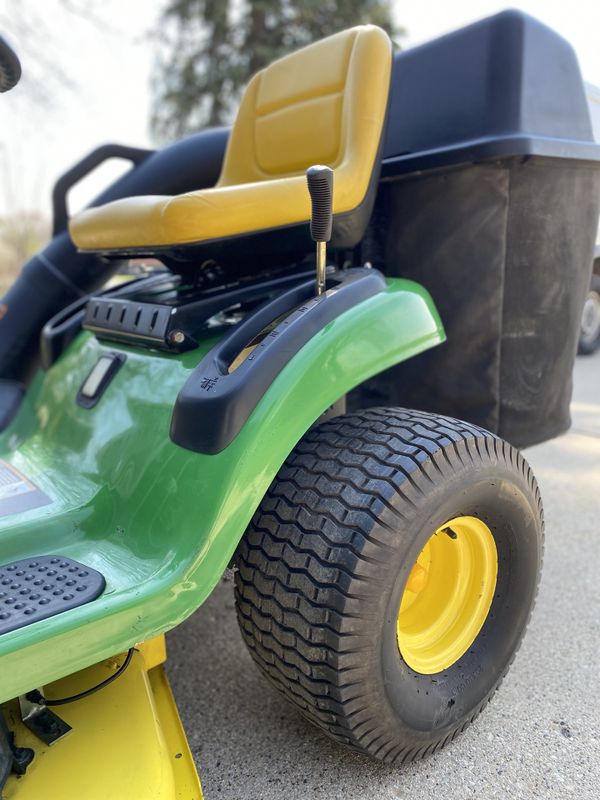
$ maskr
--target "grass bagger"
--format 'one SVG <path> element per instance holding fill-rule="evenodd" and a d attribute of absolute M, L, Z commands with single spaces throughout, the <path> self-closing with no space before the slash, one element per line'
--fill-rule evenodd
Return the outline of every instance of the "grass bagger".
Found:
<path fill-rule="evenodd" d="M 360 753 L 395 764 L 425 757 L 451 742 L 486 706 L 509 668 L 527 626 L 539 582 L 543 540 L 542 504 L 535 478 L 518 447 L 556 435 L 567 427 L 570 380 L 600 201 L 597 147 L 592 143 L 579 70 L 571 48 L 556 34 L 521 13 L 508 12 L 396 56 L 387 35 L 377 27 L 360 25 L 275 61 L 249 81 L 233 128 L 203 131 L 156 152 L 107 144 L 73 167 L 54 188 L 54 238 L 25 268 L 0 304 L 0 790 L 3 798 L 201 798 L 200 784 L 165 674 L 165 635 L 200 607 L 229 566 L 235 570 L 235 602 L 243 639 L 268 681 L 330 737 Z M 81 213 L 67 220 L 66 193 L 89 170 L 110 156 L 130 159 L 133 167 Z M 106 283 L 117 269 L 134 258 L 161 264 L 130 281 Z M 0 80 L 5 91 L 19 79 L 18 59 L 1 43 Z M 560 103 L 571 104 L 568 126 Z"/>

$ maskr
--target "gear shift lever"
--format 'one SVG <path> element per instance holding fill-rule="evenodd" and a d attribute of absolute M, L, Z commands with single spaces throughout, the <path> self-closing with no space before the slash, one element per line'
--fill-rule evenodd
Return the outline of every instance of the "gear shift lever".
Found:
<path fill-rule="evenodd" d="M 316 292 L 319 296 L 325 291 L 326 279 L 326 243 L 331 239 L 332 231 L 333 172 L 329 167 L 321 165 L 310 166 L 306 173 L 308 188 L 311 197 L 312 209 L 310 228 L 312 238 L 316 243 Z"/>

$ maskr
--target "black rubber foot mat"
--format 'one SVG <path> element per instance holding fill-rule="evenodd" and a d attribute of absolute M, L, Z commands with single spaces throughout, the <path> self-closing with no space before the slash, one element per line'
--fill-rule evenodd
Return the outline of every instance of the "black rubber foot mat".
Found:
<path fill-rule="evenodd" d="M 69 558 L 52 555 L 46 555 L 21 560 L 0 566 L 0 635 L 85 604 L 97 598 L 104 590 L 105 580 L 102 574 L 95 570 Z"/>

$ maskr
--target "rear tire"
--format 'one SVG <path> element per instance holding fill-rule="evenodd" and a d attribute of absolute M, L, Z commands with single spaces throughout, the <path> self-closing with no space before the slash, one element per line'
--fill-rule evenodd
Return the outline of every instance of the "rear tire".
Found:
<path fill-rule="evenodd" d="M 583 355 L 591 355 L 597 351 L 600 347 L 600 275 L 592 275 L 590 288 L 584 305 L 578 349 L 578 354 Z"/>
<path fill-rule="evenodd" d="M 270 682 L 329 736 L 368 756 L 395 763 L 420 758 L 444 746 L 475 719 L 494 693 L 512 661 L 525 631 L 537 591 L 543 543 L 543 517 L 539 491 L 533 474 L 519 451 L 479 427 L 448 418 L 419 412 L 385 408 L 366 410 L 331 420 L 310 431 L 291 453 L 263 500 L 238 549 L 235 588 L 239 624 L 250 653 Z M 437 672 L 413 669 L 400 652 L 405 642 L 398 626 L 400 604 L 418 556 L 429 541 L 453 548 L 450 539 L 464 543 L 460 519 L 472 519 L 490 534 L 496 563 L 488 603 L 465 651 Z M 458 535 L 448 527 L 448 520 L 457 520 Z M 452 650 L 437 649 L 443 661 Z M 435 582 L 430 568 L 424 585 Z M 442 576 L 452 571 L 444 560 Z"/>

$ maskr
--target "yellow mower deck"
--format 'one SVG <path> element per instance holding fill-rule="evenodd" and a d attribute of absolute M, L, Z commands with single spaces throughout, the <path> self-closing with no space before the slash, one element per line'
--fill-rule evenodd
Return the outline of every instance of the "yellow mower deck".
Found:
<path fill-rule="evenodd" d="M 14 731 L 17 746 L 33 748 L 36 754 L 24 777 L 10 777 L 2 796 L 8 800 L 146 800 L 202 800 L 201 787 L 163 666 L 166 655 L 164 636 L 137 646 L 129 667 L 114 682 L 90 696 L 54 709 L 73 729 L 69 734 L 48 747 L 24 726 L 20 717 L 18 701 L 11 701 L 4 708 L 9 728 Z M 70 696 L 97 684 L 111 675 L 123 658 L 104 661 L 45 687 L 44 694 L 49 698 Z"/>

